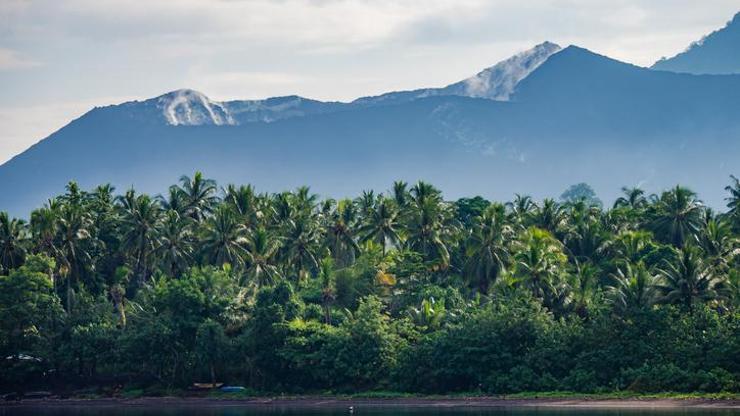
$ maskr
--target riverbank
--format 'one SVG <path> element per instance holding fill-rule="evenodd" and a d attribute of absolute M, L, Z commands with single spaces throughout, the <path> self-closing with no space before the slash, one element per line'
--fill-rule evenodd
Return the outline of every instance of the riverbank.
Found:
<path fill-rule="evenodd" d="M 88 399 L 37 399 L 0 403 L 0 406 L 21 407 L 154 407 L 191 408 L 228 407 L 338 408 L 351 406 L 355 409 L 361 408 L 410 407 L 451 408 L 587 408 L 610 409 L 670 409 L 685 408 L 708 409 L 731 409 L 740 410 L 740 399 L 634 397 L 630 398 L 553 397 L 537 398 L 495 397 L 475 397 L 427 398 L 418 397 L 398 398 L 307 397 L 248 398 L 208 397 L 193 397 L 189 398 L 173 397 L 147 397 L 134 399 L 116 398 Z"/>

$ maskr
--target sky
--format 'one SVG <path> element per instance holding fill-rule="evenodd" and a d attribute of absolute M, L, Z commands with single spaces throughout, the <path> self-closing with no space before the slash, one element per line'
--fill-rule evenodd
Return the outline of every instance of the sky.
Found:
<path fill-rule="evenodd" d="M 464 79 L 501 60 L 546 40 L 565 46 L 574 44 L 623 61 L 647 67 L 662 56 L 671 56 L 685 49 L 690 43 L 723 26 L 740 8 L 739 0 L 294 0 L 0 0 L 0 164 L 94 107 L 154 97 L 179 88 L 197 89 L 214 100 L 253 99 L 295 94 L 316 99 L 345 101 L 395 90 L 442 86 Z"/>

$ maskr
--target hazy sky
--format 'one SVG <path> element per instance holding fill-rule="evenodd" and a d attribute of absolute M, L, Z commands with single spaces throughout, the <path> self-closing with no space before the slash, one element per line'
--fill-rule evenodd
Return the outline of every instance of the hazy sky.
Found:
<path fill-rule="evenodd" d="M 326 100 L 346 100 L 393 90 L 446 85 L 469 76 L 509 56 L 548 39 L 563 46 L 575 44 L 626 62 L 647 66 L 662 56 L 671 56 L 704 35 L 723 26 L 740 8 L 739 0 L 301 0 L 0 0 L 0 163 L 8 159 L 95 106 L 151 97 L 179 88 L 194 88 L 214 99 L 258 98 L 294 94 Z"/>

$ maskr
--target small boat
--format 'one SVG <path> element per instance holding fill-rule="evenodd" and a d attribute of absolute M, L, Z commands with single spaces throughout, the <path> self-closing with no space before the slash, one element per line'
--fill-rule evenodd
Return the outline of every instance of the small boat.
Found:
<path fill-rule="evenodd" d="M 229 393 L 233 393 L 246 391 L 246 388 L 242 386 L 223 386 L 219 388 L 222 392 Z"/>

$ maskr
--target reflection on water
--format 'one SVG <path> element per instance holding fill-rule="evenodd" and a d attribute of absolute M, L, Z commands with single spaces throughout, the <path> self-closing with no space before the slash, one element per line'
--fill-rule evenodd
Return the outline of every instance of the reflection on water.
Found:
<path fill-rule="evenodd" d="M 161 407 L 150 405 L 138 407 L 120 407 L 110 406 L 85 408 L 81 406 L 56 408 L 38 407 L 3 407 L 0 403 L 0 416 L 165 416 L 350 416 L 522 416 L 564 416 L 573 414 L 579 416 L 739 416 L 739 410 L 683 409 L 587 409 L 581 408 L 551 409 L 515 408 L 460 408 L 450 409 L 430 407 L 383 407 L 354 405 L 354 410 L 351 414 L 347 408 L 335 406 L 330 408 L 304 407 L 245 407 L 232 405 L 200 407 L 171 406 Z"/>

